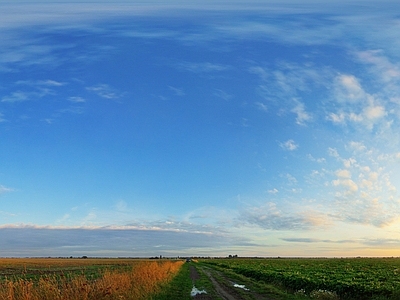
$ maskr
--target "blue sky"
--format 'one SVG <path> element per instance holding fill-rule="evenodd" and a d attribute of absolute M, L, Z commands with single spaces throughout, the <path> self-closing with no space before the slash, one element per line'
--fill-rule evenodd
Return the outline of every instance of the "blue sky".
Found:
<path fill-rule="evenodd" d="M 400 79 L 399 4 L 395 1 L 312 1 L 271 1 L 222 2 L 204 1 L 112 2 L 43 1 L 35 4 L 16 1 L 0 2 L 0 256 L 154 256 L 198 255 L 299 256 L 397 256 L 400 243 Z"/>

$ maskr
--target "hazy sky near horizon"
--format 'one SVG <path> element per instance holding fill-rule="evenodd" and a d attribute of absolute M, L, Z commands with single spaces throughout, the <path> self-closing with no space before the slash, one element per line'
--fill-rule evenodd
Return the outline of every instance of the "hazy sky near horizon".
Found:
<path fill-rule="evenodd" d="M 399 254 L 400 238 L 400 22 L 398 1 L 296 1 L 204 1 L 102 2 L 50 1 L 34 3 L 19 1 L 0 1 L 0 256 L 134 256 L 217 255 L 300 256 L 390 256 Z"/>

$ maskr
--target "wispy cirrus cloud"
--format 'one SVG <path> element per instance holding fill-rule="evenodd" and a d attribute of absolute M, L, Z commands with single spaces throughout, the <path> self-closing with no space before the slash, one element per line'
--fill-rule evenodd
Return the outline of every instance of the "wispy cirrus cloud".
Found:
<path fill-rule="evenodd" d="M 45 80 L 21 80 L 16 82 L 16 85 L 24 85 L 36 87 L 41 86 L 43 86 L 58 87 L 63 86 L 67 84 L 66 82 L 61 82 L 54 80 L 49 79 Z"/>
<path fill-rule="evenodd" d="M 232 68 L 229 66 L 216 63 L 206 62 L 196 63 L 198 62 L 182 62 L 177 64 L 178 69 L 189 71 L 195 73 L 206 73 L 217 72 L 226 71 Z"/>
<path fill-rule="evenodd" d="M 21 91 L 15 91 L 8 95 L 2 97 L 1 102 L 13 103 L 26 101 L 29 100 L 30 96 L 30 93 L 25 92 Z"/>
<path fill-rule="evenodd" d="M 98 95 L 99 97 L 107 99 L 114 100 L 120 99 L 123 95 L 124 94 L 111 87 L 107 84 L 97 84 L 97 85 L 86 87 L 86 90 L 94 93 Z"/>
<path fill-rule="evenodd" d="M 259 110 L 266 112 L 268 111 L 268 106 L 265 104 L 260 102 L 256 102 L 255 105 Z"/>
<path fill-rule="evenodd" d="M 60 82 L 53 80 L 34 80 L 36 81 L 28 80 L 23 81 L 18 81 L 14 84 L 19 88 L 17 91 L 12 92 L 8 95 L 2 97 L 0 102 L 4 102 L 13 103 L 22 102 L 35 99 L 44 97 L 50 95 L 56 95 L 56 89 L 65 85 L 65 82 Z"/>
<path fill-rule="evenodd" d="M 180 96 L 178 97 L 185 96 L 185 92 L 184 92 L 183 88 L 177 88 L 172 86 L 168 86 L 169 89 L 173 92 L 175 96 Z"/>
<path fill-rule="evenodd" d="M 275 188 L 267 191 L 269 192 L 268 193 L 272 194 L 276 194 L 280 191 L 279 190 Z"/>
<path fill-rule="evenodd" d="M 223 90 L 219 89 L 215 89 L 213 93 L 213 95 L 226 101 L 228 101 L 232 99 L 233 97 L 234 96 L 230 94 Z"/>
<path fill-rule="evenodd" d="M 0 195 L 10 192 L 14 191 L 14 189 L 6 187 L 7 186 L 0 185 Z"/>
<path fill-rule="evenodd" d="M 86 101 L 83 97 L 77 96 L 71 96 L 73 97 L 69 97 L 68 100 L 74 103 L 85 103 Z"/>
<path fill-rule="evenodd" d="M 310 65 L 306 63 L 304 65 L 282 62 L 277 64 L 274 68 L 259 66 L 253 66 L 248 69 L 249 72 L 258 76 L 260 83 L 257 88 L 257 92 L 267 103 L 256 102 L 257 107 L 266 111 L 267 106 L 270 113 L 274 113 L 280 117 L 286 117 L 295 114 L 295 123 L 302 126 L 307 125 L 307 123 L 311 123 L 316 119 L 312 116 L 320 114 L 307 108 L 315 105 L 307 99 L 307 95 L 312 93 L 312 89 L 320 89 L 325 90 L 329 83 L 332 71 L 326 67 L 318 67 Z"/>
<path fill-rule="evenodd" d="M 399 89 L 398 85 L 400 80 L 400 66 L 390 61 L 388 57 L 385 56 L 383 50 L 367 50 L 365 51 L 359 51 L 354 54 L 362 63 L 371 65 L 376 76 L 379 81 L 385 83 L 390 90 L 390 91 L 398 93 Z"/>

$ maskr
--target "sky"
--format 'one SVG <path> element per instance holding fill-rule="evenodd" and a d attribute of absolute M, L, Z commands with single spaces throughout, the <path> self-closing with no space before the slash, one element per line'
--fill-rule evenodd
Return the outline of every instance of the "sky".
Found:
<path fill-rule="evenodd" d="M 44 1 L 30 2 L 0 0 L 0 256 L 109 256 L 113 257 L 188 256 L 342 256 L 400 256 L 400 22 L 398 1 L 300 1 L 295 0 L 199 1 Z"/>

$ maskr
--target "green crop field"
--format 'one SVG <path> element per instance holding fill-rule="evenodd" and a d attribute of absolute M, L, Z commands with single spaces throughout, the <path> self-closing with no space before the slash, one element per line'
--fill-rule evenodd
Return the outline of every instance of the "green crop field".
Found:
<path fill-rule="evenodd" d="M 311 295 L 316 294 L 316 291 L 330 295 L 336 294 L 339 299 L 400 299 L 400 258 L 317 258 L 313 259 L 291 258 L 249 259 L 238 259 L 217 259 L 203 260 L 202 263 L 224 270 L 233 272 L 256 280 L 275 284 L 298 294 Z"/>

